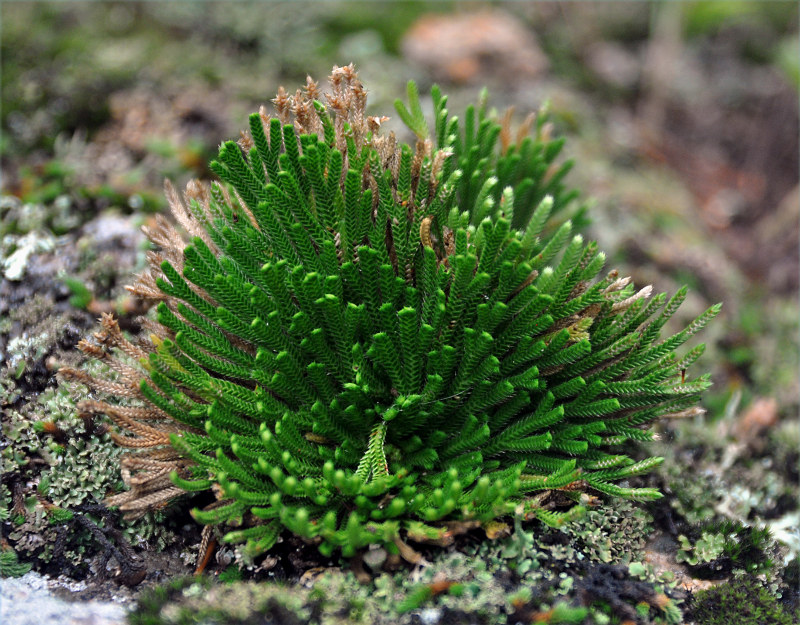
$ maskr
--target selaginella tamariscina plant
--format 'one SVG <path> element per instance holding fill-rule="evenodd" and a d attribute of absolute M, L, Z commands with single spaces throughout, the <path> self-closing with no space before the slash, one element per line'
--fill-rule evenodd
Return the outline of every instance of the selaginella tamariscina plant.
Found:
<path fill-rule="evenodd" d="M 512 134 L 509 114 L 498 121 L 481 106 L 468 108 L 462 120 L 450 114 L 439 88 L 432 88 L 435 122 L 430 133 L 413 82 L 408 85 L 408 108 L 398 101 L 397 112 L 417 138 L 411 146 L 380 130 L 384 119 L 365 115 L 366 92 L 352 66 L 334 68 L 326 94 L 311 80 L 293 96 L 278 92 L 273 118 L 262 107 L 238 142 L 225 142 L 210 167 L 220 180 L 208 186 L 190 182 L 183 198 L 167 183 L 166 192 L 177 227 L 161 216 L 147 232 L 158 251 L 150 252 L 150 268 L 129 290 L 157 302 L 146 345 L 128 341 L 110 316 L 103 317 L 101 331 L 79 345 L 86 354 L 106 362 L 115 375 L 99 380 L 71 368 L 61 371 L 107 399 L 82 401 L 83 415 L 108 415 L 116 444 L 133 450 L 120 461 L 127 490 L 106 499 L 132 518 L 188 492 L 212 490 L 217 501 L 192 515 L 203 524 L 226 527 L 224 538 L 257 555 L 270 548 L 284 529 L 317 544 L 321 553 L 351 556 L 373 543 L 413 561 L 418 556 L 406 541 L 446 541 L 454 531 L 515 514 L 557 525 L 568 513 L 551 508 L 557 491 L 577 499 L 585 492 L 642 500 L 660 497 L 656 489 L 627 487 L 619 481 L 649 471 L 663 459 L 631 460 L 624 444 L 653 438 L 647 426 L 663 415 L 692 412 L 709 376 L 685 380 L 682 373 L 703 352 L 702 344 L 679 358 L 674 351 L 719 312 L 715 305 L 676 335 L 660 340 L 660 331 L 687 294 L 684 288 L 669 300 L 612 273 L 601 276 L 605 256 L 573 231 L 563 209 L 576 197 L 561 182 L 570 164 L 553 165 L 563 142 L 550 139 L 542 118 L 530 117 Z"/>

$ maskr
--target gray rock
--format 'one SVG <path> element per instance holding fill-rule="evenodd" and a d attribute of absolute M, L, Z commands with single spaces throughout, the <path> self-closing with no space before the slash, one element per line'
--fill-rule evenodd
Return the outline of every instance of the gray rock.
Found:
<path fill-rule="evenodd" d="M 79 601 L 71 602 L 57 597 L 52 593 L 51 588 L 60 584 L 57 580 L 51 580 L 33 571 L 19 578 L 0 578 L 0 624 L 9 625 L 125 625 L 127 610 L 125 606 L 114 602 L 90 601 Z"/>

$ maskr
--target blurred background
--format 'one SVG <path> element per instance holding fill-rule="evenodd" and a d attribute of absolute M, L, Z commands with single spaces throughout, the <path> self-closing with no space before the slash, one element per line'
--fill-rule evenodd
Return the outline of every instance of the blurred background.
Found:
<path fill-rule="evenodd" d="M 782 485 L 766 500 L 743 504 L 737 515 L 779 518 L 798 506 L 787 485 L 797 483 L 798 343 L 798 291 L 800 200 L 798 185 L 798 86 L 800 79 L 797 2 L 744 1 L 660 3 L 636 2 L 157 2 L 2 2 L 2 198 L 0 202 L 3 274 L 0 311 L 14 320 L 0 327 L 3 350 L 27 325 L 12 315 L 15 305 L 47 292 L 56 311 L 86 310 L 84 317 L 71 312 L 76 338 L 88 329 L 100 310 L 112 309 L 123 315 L 141 312 L 125 298 L 122 287 L 144 263 L 138 226 L 165 206 L 161 187 L 166 176 L 181 185 L 193 177 L 209 177 L 207 166 L 221 140 L 238 136 L 248 113 L 269 102 L 280 84 L 291 93 L 310 75 L 323 83 L 333 64 L 355 63 L 369 92 L 372 114 L 394 115 L 392 100 L 403 95 L 406 81 L 415 78 L 424 94 L 434 82 L 450 95 L 450 111 L 459 111 L 488 85 L 491 105 L 501 112 L 514 105 L 518 121 L 549 100 L 556 133 L 567 136 L 566 156 L 577 161 L 568 181 L 594 203 L 589 232 L 609 254 L 609 264 L 664 292 L 689 283 L 692 292 L 681 312 L 684 323 L 716 301 L 724 301 L 723 315 L 703 336 L 710 346 L 701 366 L 713 372 L 715 386 L 706 399 L 709 416 L 686 427 L 694 438 L 692 459 L 708 468 L 765 461 Z M 687 442 L 691 437 L 666 424 L 663 438 Z M 733 459 L 720 446 L 722 442 L 736 450 Z"/>

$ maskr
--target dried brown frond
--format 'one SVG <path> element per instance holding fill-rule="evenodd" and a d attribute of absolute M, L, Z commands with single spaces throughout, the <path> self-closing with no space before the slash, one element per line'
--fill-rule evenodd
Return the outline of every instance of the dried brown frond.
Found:
<path fill-rule="evenodd" d="M 686 419 L 699 417 L 705 415 L 707 411 L 703 408 L 697 406 L 674 412 L 665 414 L 660 417 L 662 419 Z"/>
<path fill-rule="evenodd" d="M 246 153 L 249 153 L 252 148 L 254 147 L 254 143 L 250 135 L 249 131 L 243 130 L 240 133 L 240 137 L 237 143 L 242 150 Z"/>
<path fill-rule="evenodd" d="M 431 181 L 437 188 L 439 181 L 439 175 L 448 157 L 452 155 L 452 152 L 443 149 L 441 150 L 437 150 L 433 156 L 433 159 L 431 171 Z"/>
<path fill-rule="evenodd" d="M 138 388 L 133 389 L 128 386 L 107 380 L 95 378 L 83 371 L 69 367 L 63 367 L 57 372 L 60 378 L 81 383 L 87 386 L 92 390 L 118 397 L 135 398 L 141 397 Z"/>
<path fill-rule="evenodd" d="M 638 299 L 646 299 L 651 296 L 653 289 L 652 285 L 648 285 L 643 288 L 633 295 L 621 301 L 614 303 L 612 307 L 612 313 L 617 313 L 626 309 Z"/>
<path fill-rule="evenodd" d="M 269 123 L 270 117 L 265 106 L 261 105 L 259 108 L 259 115 L 261 120 L 263 124 L 267 125 Z"/>
<path fill-rule="evenodd" d="M 149 272 L 139 275 L 135 284 L 126 286 L 125 289 L 136 297 L 147 300 L 164 300 L 164 294 L 158 289 L 154 279 Z"/>
<path fill-rule="evenodd" d="M 108 416 L 117 425 L 144 439 L 153 442 L 151 446 L 169 443 L 169 434 L 187 432 L 187 428 L 171 420 L 166 414 L 161 415 L 165 420 L 155 425 L 148 425 L 138 418 L 136 412 L 129 412 L 125 409 L 118 410 L 117 406 L 105 404 L 102 408 L 102 413 Z M 146 421 L 152 421 L 158 417 L 157 413 L 148 413 Z M 92 411 L 97 414 L 97 410 Z"/>
<path fill-rule="evenodd" d="M 213 536 L 213 526 L 207 525 L 203 527 L 201 535 L 201 540 L 198 552 L 200 555 L 195 571 L 195 575 L 200 575 L 206 567 L 211 557 L 216 546 L 216 541 Z"/>
<path fill-rule="evenodd" d="M 348 65 L 343 67 L 338 68 L 349 84 L 356 80 L 358 75 L 356 71 L 353 62 Z"/>
<path fill-rule="evenodd" d="M 83 338 L 78 344 L 78 348 L 87 355 L 103 362 L 120 375 L 120 382 L 131 389 L 137 389 L 143 377 L 142 373 L 136 369 L 112 356 L 103 346 Z M 97 340 L 100 332 L 93 337 Z"/>
<path fill-rule="evenodd" d="M 568 297 L 568 300 L 571 300 L 579 296 L 585 292 L 589 285 L 589 282 L 585 281 L 579 281 L 573 288 Z"/>
<path fill-rule="evenodd" d="M 407 544 L 398 536 L 396 536 L 393 541 L 403 559 L 412 564 L 421 564 L 419 565 L 427 564 L 427 562 L 422 555 Z"/>
<path fill-rule="evenodd" d="M 344 115 L 347 111 L 347 101 L 344 96 L 336 93 L 325 93 L 325 98 L 330 108 L 336 113 Z"/>
<path fill-rule="evenodd" d="M 432 214 L 422 219 L 420 226 L 420 241 L 423 246 L 433 248 L 433 242 L 431 236 L 431 229 L 433 221 L 435 218 Z"/>
<path fill-rule="evenodd" d="M 584 317 L 596 318 L 598 314 L 599 314 L 603 307 L 603 303 L 595 303 L 585 309 L 583 313 Z"/>
<path fill-rule="evenodd" d="M 166 447 L 148 450 L 146 454 L 128 454 L 124 455 L 121 463 L 127 470 L 154 469 L 159 469 L 166 466 L 174 466 L 176 462 L 182 463 L 182 466 L 191 466 L 191 463 L 184 458 L 180 453 L 172 447 Z"/>
<path fill-rule="evenodd" d="M 139 323 L 145 335 L 155 335 L 161 338 L 169 338 L 174 340 L 174 333 L 163 326 L 153 319 L 144 317 L 140 318 Z M 177 308 L 173 300 L 169 299 L 165 301 L 166 304 L 174 314 L 179 315 Z"/>
<path fill-rule="evenodd" d="M 385 136 L 381 135 L 372 138 L 372 146 L 377 150 L 382 168 L 391 171 L 394 179 L 397 179 L 400 157 L 399 151 L 397 147 L 397 140 L 394 133 Z"/>
<path fill-rule="evenodd" d="M 411 168 L 412 184 L 412 189 L 419 181 L 419 177 L 423 162 L 431 153 L 432 144 L 429 138 L 424 140 L 417 140 L 415 147 L 415 153 L 412 162 Z"/>
<path fill-rule="evenodd" d="M 291 101 L 291 111 L 295 118 L 294 122 L 296 130 L 300 134 L 310 134 L 312 131 L 311 119 L 317 120 L 318 118 L 314 109 L 310 101 L 306 100 L 302 89 L 297 89 L 295 95 Z"/>
<path fill-rule="evenodd" d="M 631 277 L 617 278 L 618 274 L 616 271 L 612 271 L 607 278 L 613 281 L 605 288 L 603 292 L 607 294 L 613 293 L 617 291 L 621 290 L 627 286 L 631 281 Z"/>
<path fill-rule="evenodd" d="M 506 110 L 501 119 L 501 129 L 499 137 L 500 142 L 501 154 L 505 155 L 507 152 L 511 144 L 511 122 L 514 110 L 513 105 Z"/>
<path fill-rule="evenodd" d="M 291 98 L 286 92 L 283 86 L 280 86 L 277 95 L 272 101 L 275 107 L 278 117 L 284 125 L 285 124 L 289 123 L 289 117 L 291 102 Z"/>
<path fill-rule="evenodd" d="M 500 137 L 499 135 L 501 154 L 506 154 L 512 145 L 519 146 L 528 135 L 536 119 L 536 112 L 529 113 L 517 128 L 515 136 L 512 141 L 512 121 L 514 110 L 513 106 L 507 109 L 500 120 L 501 126 Z M 546 132 L 551 132 L 551 128 L 547 128 Z"/>
<path fill-rule="evenodd" d="M 367 91 L 359 80 L 355 79 L 351 82 L 352 104 L 352 117 L 354 121 L 358 121 L 362 122 L 358 124 L 360 128 L 364 128 L 364 114 L 366 109 L 367 97 Z"/>
<path fill-rule="evenodd" d="M 101 325 L 108 338 L 110 344 L 117 347 L 132 359 L 139 360 L 148 356 L 148 352 L 136 345 L 132 343 L 123 335 L 116 319 L 111 314 L 105 313 L 100 318 Z"/>
<path fill-rule="evenodd" d="M 184 196 L 187 202 L 197 201 L 204 210 L 206 216 L 209 212 L 209 203 L 210 197 L 208 185 L 197 179 L 191 179 L 187 184 L 185 189 Z"/>
<path fill-rule="evenodd" d="M 580 316 L 576 314 L 571 316 L 562 318 L 550 326 L 547 337 L 550 337 L 561 330 L 565 328 L 569 328 L 576 324 L 579 320 Z"/>
<path fill-rule="evenodd" d="M 142 230 L 149 240 L 161 248 L 162 254 L 179 263 L 179 266 L 182 270 L 182 257 L 181 253 L 185 244 L 183 237 L 176 231 L 174 227 L 164 216 L 159 214 L 154 219 L 152 225 L 145 225 Z"/>
<path fill-rule="evenodd" d="M 344 81 L 344 75 L 341 67 L 335 65 L 332 70 L 331 74 L 329 78 L 329 82 L 333 89 L 335 93 L 342 90 L 342 86 Z"/>
<path fill-rule="evenodd" d="M 539 136 L 540 140 L 544 142 L 548 142 L 551 141 L 554 127 L 552 122 L 546 122 L 541 128 Z"/>
<path fill-rule="evenodd" d="M 170 475 L 173 469 L 171 466 L 163 466 L 159 468 L 151 470 L 149 474 L 138 474 L 130 478 L 130 485 L 139 489 L 139 492 L 143 494 L 151 492 L 162 491 L 174 486 L 170 479 Z"/>
<path fill-rule="evenodd" d="M 125 436 L 112 431 L 108 434 L 116 444 L 121 447 L 131 449 L 139 449 L 150 448 L 154 446 L 169 444 L 169 435 L 162 435 L 150 437 Z"/>
<path fill-rule="evenodd" d="M 312 101 L 319 100 L 320 92 L 318 87 L 318 83 L 311 78 L 311 76 L 307 76 L 306 79 L 305 95 L 308 100 Z"/>
<path fill-rule="evenodd" d="M 450 257 L 455 255 L 455 238 L 454 231 L 447 226 L 443 226 L 443 243 L 446 257 Z"/>
<path fill-rule="evenodd" d="M 509 295 L 508 300 L 509 301 L 514 298 L 517 294 L 534 282 L 539 275 L 539 271 L 533 269 L 526 279 Z"/>
<path fill-rule="evenodd" d="M 390 120 L 390 118 L 386 116 L 367 116 L 367 125 L 370 132 L 375 133 L 379 131 L 382 124 Z"/>
<path fill-rule="evenodd" d="M 516 144 L 520 145 L 523 141 L 529 134 L 532 127 L 536 119 L 536 112 L 530 112 L 523 121 L 517 129 Z"/>
<path fill-rule="evenodd" d="M 166 504 L 177 497 L 185 493 L 182 489 L 174 486 L 150 494 L 142 496 L 135 490 L 128 491 L 117 496 L 111 497 L 106 499 L 106 504 L 110 506 L 118 506 L 123 513 L 123 518 L 127 520 L 134 520 L 142 516 L 149 511 Z M 120 495 L 130 495 L 124 498 Z"/>
<path fill-rule="evenodd" d="M 256 228 L 258 228 L 258 224 L 256 218 L 246 204 L 237 191 L 233 191 L 238 203 L 234 212 L 234 219 L 238 219 L 238 212 L 236 211 L 241 211 L 252 225 Z M 215 250 L 218 248 L 214 247 L 209 249 Z"/>

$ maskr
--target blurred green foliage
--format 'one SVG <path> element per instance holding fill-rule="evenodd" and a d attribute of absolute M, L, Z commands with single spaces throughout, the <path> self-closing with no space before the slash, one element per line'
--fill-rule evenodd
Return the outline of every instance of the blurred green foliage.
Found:
<path fill-rule="evenodd" d="M 796 30 L 798 23 L 797 2 L 781 0 L 764 2 L 759 0 L 701 0 L 683 3 L 684 28 L 687 35 L 691 37 L 716 33 L 722 28 L 735 24 L 742 24 L 764 26 L 781 34 L 785 34 Z"/>

